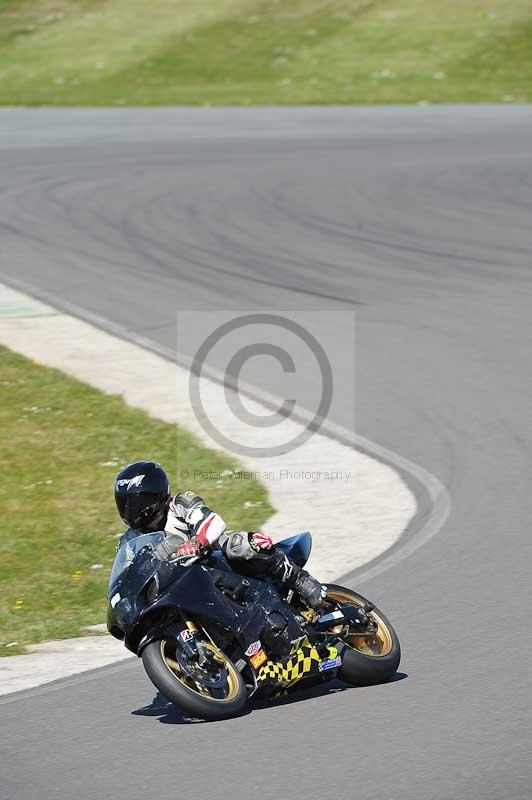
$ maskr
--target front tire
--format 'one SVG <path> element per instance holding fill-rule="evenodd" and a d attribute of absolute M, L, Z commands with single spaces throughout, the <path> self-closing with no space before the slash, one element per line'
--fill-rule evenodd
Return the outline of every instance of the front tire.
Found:
<path fill-rule="evenodd" d="M 377 631 L 372 636 L 355 634 L 348 636 L 343 640 L 346 645 L 342 654 L 342 665 L 339 671 L 339 678 L 350 685 L 359 686 L 366 686 L 384 683 L 390 680 L 396 672 L 399 666 L 401 655 L 400 644 L 396 633 L 391 624 L 379 609 L 374 608 L 369 615 L 377 624 Z M 328 598 L 334 601 L 350 603 L 363 607 L 368 601 L 361 595 L 347 588 L 333 584 L 326 584 Z"/>
<path fill-rule="evenodd" d="M 185 670 L 176 655 L 176 641 L 171 639 L 162 639 L 150 643 L 144 650 L 142 654 L 143 665 L 149 678 L 155 686 L 166 698 L 192 716 L 206 720 L 218 720 L 238 716 L 246 710 L 248 699 L 247 690 L 241 675 L 233 663 L 224 653 L 209 642 L 204 642 L 204 646 L 215 652 L 217 661 L 220 665 L 221 674 L 226 676 L 225 684 L 221 689 L 217 687 L 216 691 L 208 689 L 208 682 L 195 682 L 191 672 Z"/>

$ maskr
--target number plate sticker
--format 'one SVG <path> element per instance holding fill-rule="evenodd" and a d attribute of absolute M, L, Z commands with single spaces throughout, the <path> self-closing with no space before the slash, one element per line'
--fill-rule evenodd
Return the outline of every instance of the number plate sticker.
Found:
<path fill-rule="evenodd" d="M 340 656 L 333 659 L 329 659 L 324 661 L 319 664 L 319 671 L 325 671 L 329 670 L 334 669 L 341 666 L 342 660 Z"/>
<path fill-rule="evenodd" d="M 248 646 L 248 647 L 245 651 L 245 655 L 249 657 L 256 655 L 261 649 L 261 644 L 260 640 L 257 640 Z"/>

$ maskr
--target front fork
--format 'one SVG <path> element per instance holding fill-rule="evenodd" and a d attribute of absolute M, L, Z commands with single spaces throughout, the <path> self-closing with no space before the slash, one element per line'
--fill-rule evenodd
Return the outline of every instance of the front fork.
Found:
<path fill-rule="evenodd" d="M 199 667 L 204 669 L 214 662 L 219 661 L 223 664 L 223 660 L 217 658 L 216 652 L 210 647 L 205 647 L 203 636 L 204 635 L 192 620 L 184 618 L 183 625 L 177 626 L 172 626 L 171 630 L 179 627 L 179 631 L 175 637 L 186 656 L 190 660 L 197 663 Z"/>
<path fill-rule="evenodd" d="M 140 658 L 145 647 L 153 641 L 170 636 L 177 642 L 177 645 L 188 659 L 202 666 L 212 660 L 208 654 L 213 655 L 202 646 L 201 633 L 196 624 L 191 620 L 183 617 L 182 621 L 177 621 L 171 625 L 156 629 L 154 629 L 140 641 L 137 654 Z"/>

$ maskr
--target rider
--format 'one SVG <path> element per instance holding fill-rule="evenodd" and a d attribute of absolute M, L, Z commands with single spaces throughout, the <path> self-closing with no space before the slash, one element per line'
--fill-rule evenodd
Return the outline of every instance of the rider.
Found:
<path fill-rule="evenodd" d="M 178 555 L 194 556 L 220 546 L 229 563 L 236 571 L 249 576 L 269 575 L 294 590 L 313 608 L 319 608 L 325 597 L 325 590 L 318 581 L 286 555 L 275 547 L 270 537 L 258 532 L 227 532 L 224 520 L 207 506 L 202 498 L 191 491 L 182 491 L 171 497 L 167 474 L 158 463 L 147 461 L 138 461 L 127 466 L 119 472 L 115 482 L 115 499 L 119 515 L 128 528 L 118 542 L 118 547 L 143 533 L 164 531 L 169 545 L 168 553 L 176 550 Z"/>

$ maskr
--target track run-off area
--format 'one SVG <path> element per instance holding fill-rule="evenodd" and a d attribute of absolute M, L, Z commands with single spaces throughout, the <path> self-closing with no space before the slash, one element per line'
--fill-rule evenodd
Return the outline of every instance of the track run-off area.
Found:
<path fill-rule="evenodd" d="M 531 784 L 530 567 L 532 428 L 530 422 L 532 322 L 532 107 L 453 107 L 280 109 L 0 110 L 0 280 L 172 358 L 176 355 L 176 310 L 323 310 L 356 312 L 356 397 L 336 385 L 329 430 L 350 429 L 355 401 L 358 443 L 401 469 L 418 500 L 419 512 L 404 537 L 376 562 L 342 578 L 378 604 L 396 625 L 403 649 L 401 671 L 394 682 L 380 687 L 315 691 L 260 706 L 244 718 L 218 723 L 190 723 L 155 693 L 138 662 L 129 661 L 2 699 L 2 798 L 175 798 L 320 798 L 327 794 L 383 800 L 528 799 Z M 340 329 L 330 331 L 348 374 L 354 351 Z M 451 509 L 438 510 L 437 481 L 446 487 Z M 258 373 L 255 387 L 275 395 L 279 387 Z"/>

